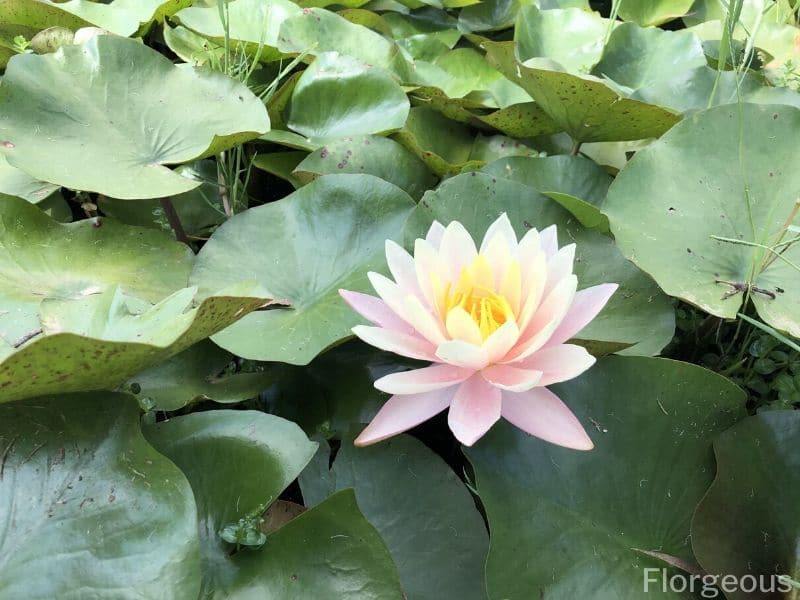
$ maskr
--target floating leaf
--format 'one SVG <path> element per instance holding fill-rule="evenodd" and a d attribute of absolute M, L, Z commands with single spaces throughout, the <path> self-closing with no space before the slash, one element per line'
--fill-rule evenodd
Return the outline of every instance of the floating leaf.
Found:
<path fill-rule="evenodd" d="M 138 406 L 131 396 L 111 393 L 44 397 L 0 406 L 0 548 L 0 595 L 6 598 L 45 598 L 108 597 L 110 589 L 117 598 L 153 597 L 186 600 L 198 598 L 200 563 L 195 503 L 187 480 L 173 463 L 155 451 L 144 439 L 140 431 Z"/>
<path fill-rule="evenodd" d="M 15 196 L 21 198 L 33 203 L 37 203 L 45 199 L 59 189 L 59 186 L 36 179 L 24 172 L 10 165 L 7 161 L 4 155 L 0 155 L 0 194 Z"/>
<path fill-rule="evenodd" d="M 268 598 L 304 597 L 331 598 L 347 595 L 346 590 L 357 590 L 360 599 L 401 598 L 395 569 L 379 537 L 359 513 L 352 492 L 343 492 L 314 509 L 307 511 L 267 537 L 264 547 L 240 549 L 223 540 L 219 533 L 243 519 L 252 523 L 257 534 L 261 514 L 301 471 L 317 449 L 296 425 L 278 417 L 255 411 L 220 410 L 183 416 L 147 427 L 146 434 L 151 443 L 180 467 L 189 479 L 197 502 L 203 563 L 203 598 L 226 598 L 237 595 Z"/>
<path fill-rule="evenodd" d="M 112 197 L 128 199 L 161 197 L 188 191 L 200 183 L 180 176 L 162 165 L 186 162 L 218 152 L 268 131 L 269 123 L 264 105 L 244 86 L 221 74 L 173 65 L 169 59 L 133 40 L 106 35 L 92 38 L 83 45 L 65 47 L 53 55 L 19 55 L 10 61 L 0 89 L 0 110 L 15 117 L 0 123 L 0 149 L 10 164 L 39 179 L 79 190 L 96 191 Z M 136 82 L 136 94 L 131 93 L 132 80 Z"/>
<path fill-rule="evenodd" d="M 486 571 L 489 598 L 527 598 L 534 589 L 548 598 L 569 600 L 589 589 L 598 599 L 641 600 L 646 568 L 662 569 L 664 564 L 643 552 L 654 549 L 683 560 L 691 560 L 689 524 L 696 505 L 701 499 L 713 477 L 712 437 L 744 416 L 744 393 L 727 379 L 695 366 L 662 359 L 634 357 L 607 357 L 579 378 L 554 386 L 554 390 L 584 424 L 595 444 L 594 450 L 584 453 L 562 448 L 530 436 L 508 424 L 498 423 L 476 446 L 465 451 L 475 470 L 475 486 L 486 510 L 492 541 Z M 666 598 L 689 598 L 683 591 L 662 593 L 660 580 L 648 589 Z"/>
<path fill-rule="evenodd" d="M 800 513 L 800 482 L 797 466 L 800 461 L 800 412 L 793 411 L 764 412 L 740 422 L 717 438 L 714 444 L 717 467 L 716 479 L 697 508 L 692 523 L 692 545 L 700 563 L 709 573 L 734 576 L 744 583 L 755 575 L 767 586 L 779 587 L 775 578 L 780 575 L 800 580 Z M 757 596 L 739 590 L 725 595 L 732 600 L 749 599 Z M 774 597 L 767 594 L 758 594 L 759 598 Z M 789 592 L 785 585 L 779 591 Z"/>
<path fill-rule="evenodd" d="M 634 140 L 660 136 L 679 120 L 679 116 L 660 107 L 622 97 L 598 79 L 556 71 L 530 67 L 515 61 L 514 46 L 511 42 L 487 42 L 483 44 L 487 50 L 489 61 L 497 67 L 500 72 L 527 91 L 547 114 L 577 142 Z"/>
<path fill-rule="evenodd" d="M 350 329 L 361 321 L 338 295 L 339 288 L 360 291 L 370 290 L 366 272 L 384 269 L 384 240 L 398 238 L 407 217 L 414 205 L 410 197 L 396 186 L 369 175 L 329 175 L 321 177 L 281 200 L 238 214 L 220 227 L 198 255 L 191 281 L 200 287 L 201 293 L 209 293 L 243 277 L 255 278 L 277 299 L 289 301 L 289 307 L 255 313 L 214 337 L 214 341 L 231 352 L 246 358 L 305 364 L 327 347 L 350 335 Z M 229 269 L 233 260 L 238 266 L 236 270 Z"/>
<path fill-rule="evenodd" d="M 720 317 L 734 318 L 741 308 L 747 284 L 757 286 L 749 294 L 763 320 L 777 329 L 800 337 L 800 306 L 796 300 L 800 287 L 796 264 L 800 261 L 800 245 L 777 249 L 782 258 L 754 244 L 768 246 L 777 242 L 782 228 L 793 217 L 800 187 L 800 173 L 795 167 L 793 149 L 800 127 L 800 109 L 786 106 L 743 104 L 713 108 L 693 115 L 662 139 L 639 151 L 611 187 L 604 209 L 621 250 L 645 271 L 651 274 L 665 291 Z"/>
<path fill-rule="evenodd" d="M 346 138 L 329 143 L 304 158 L 293 171 L 294 176 L 306 183 L 321 175 L 341 173 L 366 174 L 377 176 L 399 187 L 408 193 L 413 199 L 418 200 L 426 190 L 434 187 L 436 179 L 421 160 L 412 154 L 401 145 L 393 140 L 377 136 L 361 136 Z"/>
<path fill-rule="evenodd" d="M 621 0 L 619 4 L 619 16 L 626 21 L 632 21 L 644 27 L 659 25 L 686 15 L 695 3 L 695 0 L 649 0 L 645 2 L 638 0 Z"/>
<path fill-rule="evenodd" d="M 334 52 L 326 52 L 318 55 L 297 81 L 292 94 L 287 123 L 288 127 L 316 144 L 328 142 L 340 137 L 374 134 L 399 129 L 405 123 L 410 107 L 408 98 L 399 84 L 383 69 L 370 67 L 354 58 Z"/>
<path fill-rule="evenodd" d="M 483 521 L 468 490 L 444 461 L 416 439 L 402 435 L 370 448 L 355 448 L 351 436 L 345 438 L 329 470 L 331 457 L 327 447 L 322 447 L 299 479 L 304 498 L 309 505 L 316 505 L 339 489 L 354 488 L 360 509 L 385 541 L 397 565 L 404 592 L 409 600 L 426 599 L 481 600 L 485 598 L 483 569 L 489 542 Z"/>

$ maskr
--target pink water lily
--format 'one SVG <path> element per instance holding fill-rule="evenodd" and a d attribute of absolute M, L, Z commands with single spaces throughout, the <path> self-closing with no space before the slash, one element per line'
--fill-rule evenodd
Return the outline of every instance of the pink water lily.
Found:
<path fill-rule="evenodd" d="M 505 213 L 488 228 L 479 250 L 463 225 L 452 221 L 446 228 L 435 221 L 424 239 L 416 239 L 413 257 L 394 242 L 386 241 L 386 258 L 395 282 L 373 271 L 367 275 L 380 298 L 340 289 L 343 299 L 375 326 L 355 326 L 352 332 L 368 344 L 400 355 L 435 363 L 426 367 L 387 375 L 374 382 L 377 389 L 393 394 L 354 443 L 367 446 L 407 430 L 449 407 L 448 423 L 456 438 L 465 445 L 475 444 L 501 416 L 530 434 L 559 445 L 580 450 L 592 450 L 593 443 L 572 411 L 545 386 L 574 378 L 592 366 L 595 360 L 583 347 L 565 343 L 587 325 L 601 310 L 618 286 L 612 282 L 577 291 L 577 277 L 572 273 L 575 244 L 558 248 L 556 226 L 539 231 L 531 228 L 519 242 Z"/>

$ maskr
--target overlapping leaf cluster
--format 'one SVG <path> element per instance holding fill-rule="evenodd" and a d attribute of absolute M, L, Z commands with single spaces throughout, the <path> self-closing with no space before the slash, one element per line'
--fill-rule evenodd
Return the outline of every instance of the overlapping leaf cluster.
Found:
<path fill-rule="evenodd" d="M 799 5 L 791 0 L 680 0 L 592 2 L 585 0 L 112 0 L 0 0 L 0 380 L 0 598 L 230 598 L 640 598 L 645 568 L 800 578 L 799 417 L 795 410 L 758 411 L 726 374 L 748 384 L 736 369 L 766 358 L 788 409 L 799 391 L 800 281 L 800 94 Z M 577 244 L 575 268 L 581 287 L 616 281 L 620 291 L 577 341 L 602 358 L 594 369 L 555 390 L 588 428 L 597 449 L 585 454 L 553 447 L 502 424 L 463 455 L 437 422 L 369 449 L 354 449 L 352 439 L 386 398 L 371 387 L 374 379 L 413 364 L 346 340 L 359 319 L 339 298 L 339 288 L 368 292 L 367 271 L 385 271 L 384 244 L 387 238 L 409 246 L 434 222 L 460 221 L 477 238 L 504 212 L 518 231 L 557 225 L 561 242 Z M 738 346 L 716 374 L 691 363 L 711 361 L 680 353 L 686 329 L 674 341 L 676 304 L 701 322 L 691 333 L 723 348 L 728 326 Z M 766 352 L 751 344 L 752 322 L 776 337 Z M 664 597 L 693 598 L 690 592 L 664 592 Z"/>

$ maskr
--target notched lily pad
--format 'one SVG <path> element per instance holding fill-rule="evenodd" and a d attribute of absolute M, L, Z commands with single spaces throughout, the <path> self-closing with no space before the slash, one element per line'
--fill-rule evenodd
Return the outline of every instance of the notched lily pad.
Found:
<path fill-rule="evenodd" d="M 188 162 L 215 153 L 263 134 L 270 128 L 267 112 L 260 100 L 243 85 L 220 73 L 174 65 L 164 56 L 134 40 L 111 35 L 97 36 L 81 45 L 65 46 L 52 55 L 18 54 L 9 62 L 0 92 L 0 112 L 15 116 L 0 123 L 0 151 L 11 165 L 40 180 L 80 190 L 97 192 L 121 199 L 152 198 L 187 192 L 201 183 L 182 177 L 163 165 Z"/>

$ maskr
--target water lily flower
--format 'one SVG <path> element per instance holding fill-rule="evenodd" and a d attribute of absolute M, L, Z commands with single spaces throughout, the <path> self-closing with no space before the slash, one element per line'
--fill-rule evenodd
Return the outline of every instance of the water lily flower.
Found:
<path fill-rule="evenodd" d="M 600 312 L 618 286 L 612 282 L 577 291 L 577 278 L 573 273 L 574 243 L 559 249 L 555 225 L 540 231 L 531 228 L 519 242 L 508 218 L 504 213 L 488 228 L 479 250 L 463 225 L 455 221 L 444 227 L 435 221 L 424 239 L 416 239 L 413 257 L 393 241 L 386 242 L 386 257 L 394 281 L 373 271 L 367 275 L 380 298 L 340 289 L 341 296 L 374 326 L 355 326 L 352 332 L 368 344 L 397 354 L 434 363 L 426 367 L 387 375 L 374 382 L 377 389 L 393 394 L 355 441 L 356 446 L 370 445 L 407 430 L 448 408 L 448 423 L 457 440 L 470 447 L 502 417 L 530 434 L 559 445 L 580 450 L 592 450 L 593 443 L 572 411 L 546 386 L 574 378 L 592 366 L 596 359 L 581 346 L 566 343 Z"/>

